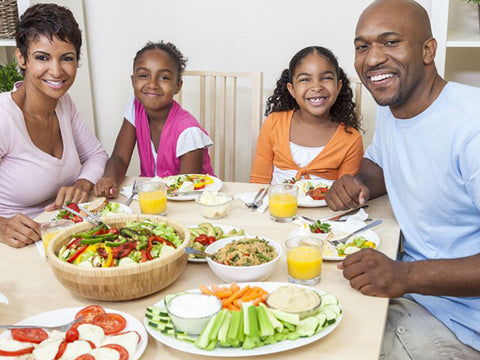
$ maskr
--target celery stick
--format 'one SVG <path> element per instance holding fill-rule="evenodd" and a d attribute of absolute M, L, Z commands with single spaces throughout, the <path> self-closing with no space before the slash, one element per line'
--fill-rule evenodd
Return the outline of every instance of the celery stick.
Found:
<path fill-rule="evenodd" d="M 214 350 L 216 346 L 217 342 L 217 340 L 215 339 L 211 341 L 210 342 L 208 345 L 205 349 L 205 350 L 210 351 Z"/>
<path fill-rule="evenodd" d="M 217 338 L 221 345 L 222 344 L 227 344 L 228 346 L 227 339 L 227 335 L 232 316 L 231 312 L 227 310 L 225 318 L 218 333 L 218 337 Z"/>
<path fill-rule="evenodd" d="M 252 339 L 256 339 L 259 337 L 258 330 L 258 321 L 256 311 L 254 306 L 250 303 L 243 303 L 242 306 L 243 315 L 244 323 L 244 333 L 247 337 L 251 337 Z"/>
<path fill-rule="evenodd" d="M 300 334 L 296 332 L 291 332 L 286 335 L 286 338 L 293 341 L 298 339 L 299 337 L 300 339 Z"/>
<path fill-rule="evenodd" d="M 266 307 L 266 305 L 262 303 L 260 303 L 260 306 L 265 309 L 265 310 L 270 321 L 273 327 L 276 331 L 280 332 L 282 331 L 284 326 L 272 313 L 268 307 Z"/>
<path fill-rule="evenodd" d="M 237 335 L 237 340 L 239 341 L 240 345 L 244 342 L 245 338 L 244 329 L 244 325 L 243 308 L 241 311 L 239 329 Z"/>
<path fill-rule="evenodd" d="M 199 337 L 197 339 L 194 344 L 198 347 L 202 349 L 206 349 L 209 344 L 209 335 L 215 322 L 218 317 L 218 313 L 210 319 L 207 325 L 203 330 Z"/>
<path fill-rule="evenodd" d="M 242 345 L 242 348 L 246 350 L 252 349 L 256 347 L 257 343 L 255 339 L 250 337 L 251 336 L 246 336 L 245 340 Z"/>
<path fill-rule="evenodd" d="M 234 347 L 239 347 L 240 343 L 238 337 L 241 326 L 242 320 L 242 315 L 240 311 L 232 311 L 231 314 L 231 319 L 227 335 L 227 339 L 228 343 Z M 242 335 L 243 333 L 243 328 L 242 330 Z"/>
<path fill-rule="evenodd" d="M 208 336 L 210 341 L 215 340 L 217 340 L 218 334 L 228 311 L 226 310 L 221 310 L 218 314 L 215 322 L 212 327 L 211 331 Z"/>
<path fill-rule="evenodd" d="M 274 329 L 272 324 L 269 319 L 266 310 L 262 307 L 260 306 L 256 306 L 258 307 L 255 307 L 257 315 L 259 325 L 260 333 L 260 338 L 264 338 L 268 336 L 272 336 L 274 333 Z"/>

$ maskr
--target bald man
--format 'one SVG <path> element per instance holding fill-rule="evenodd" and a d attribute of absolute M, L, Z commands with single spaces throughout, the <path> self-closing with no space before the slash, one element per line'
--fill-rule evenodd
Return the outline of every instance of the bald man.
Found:
<path fill-rule="evenodd" d="M 428 13 L 415 1 L 399 0 L 381 0 L 374 2 L 364 10 L 357 23 L 355 38 L 355 68 L 363 83 L 379 105 L 373 142 L 366 152 L 358 174 L 354 176 L 345 176 L 335 182 L 326 197 L 328 205 L 334 210 L 357 207 L 369 199 L 387 193 L 397 220 L 404 236 L 404 252 L 399 261 L 393 261 L 380 252 L 370 249 L 351 254 L 339 265 L 352 287 L 367 295 L 391 298 L 388 318 L 381 357 L 391 359 L 480 359 L 480 89 L 446 81 L 437 73 L 434 61 L 437 44 L 432 36 Z"/>

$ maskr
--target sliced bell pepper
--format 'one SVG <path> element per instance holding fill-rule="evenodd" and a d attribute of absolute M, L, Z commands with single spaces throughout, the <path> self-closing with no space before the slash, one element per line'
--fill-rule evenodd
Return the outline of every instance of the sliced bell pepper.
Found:
<path fill-rule="evenodd" d="M 104 262 L 102 266 L 103 267 L 111 267 L 113 263 L 113 253 L 111 247 L 106 246 L 104 247 L 107 252 L 108 255 L 106 260 Z"/>
<path fill-rule="evenodd" d="M 67 261 L 67 262 L 72 263 L 88 248 L 88 245 L 84 245 L 84 246 L 78 249 Z"/>

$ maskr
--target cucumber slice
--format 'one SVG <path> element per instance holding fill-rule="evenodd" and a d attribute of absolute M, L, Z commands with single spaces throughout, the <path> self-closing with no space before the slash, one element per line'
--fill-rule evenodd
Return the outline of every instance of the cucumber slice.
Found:
<path fill-rule="evenodd" d="M 170 323 L 171 321 L 170 317 L 168 315 L 166 316 L 158 316 L 147 312 L 145 315 L 146 318 L 156 322 Z"/>
<path fill-rule="evenodd" d="M 215 236 L 217 239 L 222 237 L 224 233 L 222 228 L 220 227 L 214 227 L 215 231 Z"/>
<path fill-rule="evenodd" d="M 211 223 L 206 222 L 198 224 L 198 227 L 205 231 L 208 237 L 209 236 L 215 236 L 215 230 L 214 226 Z"/>
<path fill-rule="evenodd" d="M 173 324 L 160 322 L 157 322 L 150 320 L 147 321 L 148 326 L 160 331 L 165 332 L 169 330 L 173 330 L 174 332 Z"/>
<path fill-rule="evenodd" d="M 301 336 L 304 337 L 308 337 L 312 336 L 315 332 L 319 324 L 319 320 L 315 317 L 309 317 L 300 321 L 296 328 L 296 332 Z"/>
<path fill-rule="evenodd" d="M 191 336 L 186 333 L 182 332 L 178 332 L 174 334 L 177 339 L 192 343 L 196 341 L 196 338 L 195 338 Z"/>
<path fill-rule="evenodd" d="M 337 305 L 339 304 L 338 300 L 334 295 L 330 294 L 325 294 L 321 296 L 322 300 L 321 307 L 323 307 L 330 304 Z"/>
<path fill-rule="evenodd" d="M 146 308 L 147 313 L 148 313 L 154 316 L 168 316 L 168 313 L 165 308 L 157 306 L 150 306 Z"/>
<path fill-rule="evenodd" d="M 337 314 L 334 312 L 330 310 L 326 309 L 327 310 L 321 310 L 321 314 L 322 312 L 326 317 L 328 325 L 329 325 L 333 324 L 336 320 L 337 318 Z"/>
<path fill-rule="evenodd" d="M 326 315 L 322 313 L 320 313 L 316 315 L 316 317 L 319 321 L 319 329 L 323 329 L 322 328 L 327 326 L 328 325 Z"/>
<path fill-rule="evenodd" d="M 321 310 L 329 310 L 335 312 L 337 317 L 342 313 L 342 309 L 337 305 L 329 304 L 331 305 L 327 305 Z"/>

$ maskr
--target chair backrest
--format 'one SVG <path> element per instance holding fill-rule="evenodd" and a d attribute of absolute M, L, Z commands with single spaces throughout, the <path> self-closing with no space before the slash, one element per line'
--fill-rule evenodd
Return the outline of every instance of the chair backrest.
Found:
<path fill-rule="evenodd" d="M 354 96 L 354 102 L 356 103 L 355 112 L 357 116 L 357 118 L 362 119 L 362 112 L 361 114 L 362 106 L 362 82 L 358 79 L 353 78 L 348 80 L 350 80 L 350 85 L 352 89 Z"/>
<path fill-rule="evenodd" d="M 208 132 L 214 144 L 210 149 L 210 154 L 215 173 L 220 178 L 225 181 L 248 181 L 257 139 L 262 122 L 263 94 L 263 72 L 252 73 L 210 71 L 184 71 L 182 89 L 175 98 L 187 111 L 191 112 Z"/>

